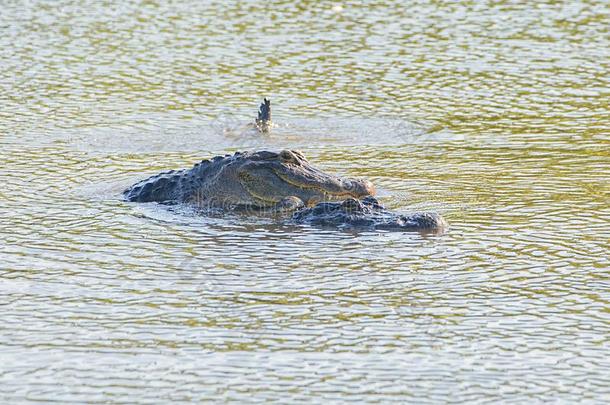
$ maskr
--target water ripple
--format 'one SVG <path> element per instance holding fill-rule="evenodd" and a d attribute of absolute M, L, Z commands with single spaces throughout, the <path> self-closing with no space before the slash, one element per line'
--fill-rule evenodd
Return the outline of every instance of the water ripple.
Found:
<path fill-rule="evenodd" d="M 608 384 L 610 193 L 608 106 L 608 3 L 600 1 L 550 2 L 412 2 L 342 3 L 270 1 L 263 8 L 258 1 L 165 2 L 143 1 L 117 4 L 65 0 L 56 3 L 7 1 L 0 16 L 0 258 L 0 356 L 0 397 L 5 403 L 54 402 L 302 402 L 604 402 Z M 137 180 L 166 169 L 188 167 L 201 159 L 235 150 L 300 148 L 313 164 L 334 173 L 371 179 L 387 207 L 397 211 L 436 210 L 448 219 L 451 230 L 441 237 L 377 232 L 347 232 L 283 225 L 267 218 L 199 217 L 188 210 L 122 202 L 121 191 Z M 249 126 L 262 96 L 272 97 L 276 127 L 263 137 Z"/>

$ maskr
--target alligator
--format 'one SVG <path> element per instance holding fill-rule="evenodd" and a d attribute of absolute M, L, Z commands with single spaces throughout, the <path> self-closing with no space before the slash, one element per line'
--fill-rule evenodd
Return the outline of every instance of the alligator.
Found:
<path fill-rule="evenodd" d="M 400 231 L 416 231 L 434 233 L 440 233 L 446 229 L 447 223 L 438 213 L 421 212 L 405 215 L 394 213 L 388 210 L 375 198 L 369 195 L 361 200 L 349 198 L 341 202 L 321 202 L 310 208 L 305 208 L 297 211 L 292 215 L 291 222 L 297 224 L 306 224 L 323 227 L 332 227 Z"/>
<path fill-rule="evenodd" d="M 386 210 L 374 197 L 375 189 L 372 183 L 363 179 L 342 178 L 324 172 L 311 165 L 300 150 L 283 150 L 278 153 L 269 151 L 241 152 L 205 159 L 188 169 L 166 171 L 138 182 L 124 191 L 125 200 L 133 202 L 156 202 L 164 204 L 191 204 L 207 211 L 234 211 L 262 213 L 293 213 L 289 221 L 294 224 L 307 224 L 324 227 L 355 228 L 407 231 L 441 232 L 446 226 L 444 219 L 436 213 L 415 213 L 407 216 Z M 260 132 L 268 132 L 271 125 L 271 101 L 265 98 L 259 109 L 255 125 Z"/>
<path fill-rule="evenodd" d="M 237 152 L 232 155 L 218 156 L 208 160 L 203 160 L 190 169 L 172 170 L 155 175 L 139 182 L 124 191 L 125 200 L 136 202 L 156 202 L 168 204 L 187 203 L 203 208 L 231 210 L 289 211 L 321 202 L 350 198 L 362 198 L 375 193 L 374 186 L 368 180 L 342 178 L 326 173 L 312 166 L 301 152 L 294 150 L 283 150 L 278 153 L 269 151 L 247 152 Z"/>

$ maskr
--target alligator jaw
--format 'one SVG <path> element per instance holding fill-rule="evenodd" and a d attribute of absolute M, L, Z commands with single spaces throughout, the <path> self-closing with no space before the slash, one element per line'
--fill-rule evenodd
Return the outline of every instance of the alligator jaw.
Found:
<path fill-rule="evenodd" d="M 367 196 L 371 196 L 375 194 L 375 189 L 372 183 L 366 180 L 354 179 L 343 179 L 332 177 L 328 177 L 317 183 L 307 184 L 296 182 L 279 172 L 274 170 L 274 173 L 284 182 L 300 190 L 305 190 L 311 194 L 313 194 L 303 200 L 310 206 L 322 201 L 335 200 L 341 200 L 347 198 L 362 198 Z"/>

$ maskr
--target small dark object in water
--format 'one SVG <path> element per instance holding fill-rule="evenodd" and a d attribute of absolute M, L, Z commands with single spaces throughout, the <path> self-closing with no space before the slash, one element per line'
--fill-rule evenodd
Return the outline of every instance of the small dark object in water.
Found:
<path fill-rule="evenodd" d="M 271 104 L 269 99 L 265 98 L 264 99 L 259 108 L 258 115 L 255 121 L 256 127 L 262 132 L 268 132 L 271 126 Z"/>

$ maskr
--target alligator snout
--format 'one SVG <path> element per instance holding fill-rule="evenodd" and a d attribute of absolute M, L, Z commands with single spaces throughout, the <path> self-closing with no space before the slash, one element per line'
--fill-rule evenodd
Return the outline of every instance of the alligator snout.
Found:
<path fill-rule="evenodd" d="M 347 191 L 355 198 L 363 198 L 363 197 L 375 195 L 376 191 L 374 185 L 370 181 L 362 179 L 347 179 L 343 181 L 343 188 Z"/>

